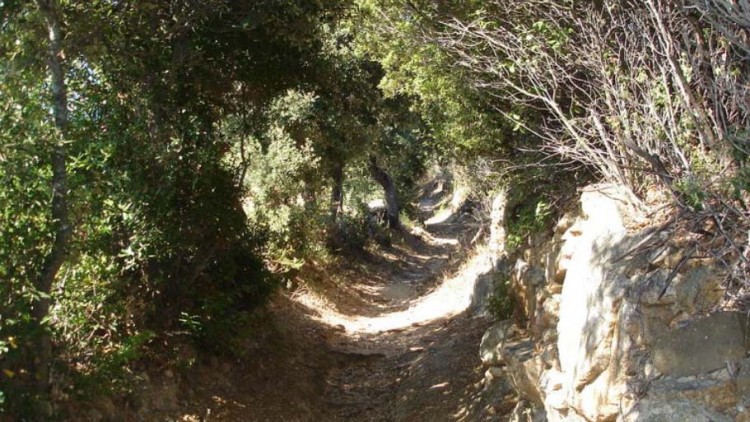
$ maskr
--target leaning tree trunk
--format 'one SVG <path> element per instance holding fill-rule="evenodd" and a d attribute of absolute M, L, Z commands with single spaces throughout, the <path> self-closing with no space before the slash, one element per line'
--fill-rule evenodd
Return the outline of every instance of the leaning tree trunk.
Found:
<path fill-rule="evenodd" d="M 52 342 L 50 333 L 44 322 L 48 316 L 50 307 L 49 295 L 54 281 L 65 259 L 71 230 L 68 221 L 67 196 L 67 178 L 65 141 L 68 123 L 67 95 L 64 74 L 64 55 L 62 50 L 63 34 L 58 7 L 55 0 L 36 0 L 37 5 L 46 25 L 48 36 L 48 63 L 51 81 L 50 86 L 52 93 L 54 120 L 58 133 L 54 141 L 51 157 L 52 176 L 51 183 L 52 190 L 51 207 L 52 224 L 55 238 L 51 249 L 45 258 L 42 270 L 35 283 L 39 294 L 33 305 L 32 312 L 33 322 L 38 330 L 38 336 L 35 344 L 33 374 L 36 380 L 37 392 L 40 396 L 40 409 L 45 412 L 49 411 L 43 407 L 50 383 L 50 371 L 52 356 Z"/>
<path fill-rule="evenodd" d="M 388 173 L 378 166 L 376 158 L 370 155 L 369 171 L 374 180 L 383 187 L 385 195 L 386 215 L 388 226 L 392 229 L 402 229 L 399 213 L 400 213 L 400 208 L 396 189 L 392 179 Z"/>

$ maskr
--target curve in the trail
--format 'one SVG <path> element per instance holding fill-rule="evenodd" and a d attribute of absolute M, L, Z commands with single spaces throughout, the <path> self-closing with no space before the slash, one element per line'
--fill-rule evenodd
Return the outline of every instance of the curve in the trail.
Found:
<path fill-rule="evenodd" d="M 424 296 L 412 301 L 407 309 L 401 311 L 386 313 L 373 317 L 345 315 L 330 307 L 321 308 L 317 306 L 320 321 L 328 325 L 343 327 L 347 333 L 356 334 L 370 334 L 393 330 L 397 330 L 416 325 L 428 323 L 436 320 L 449 318 L 466 312 L 471 305 L 473 301 L 477 283 L 481 276 L 492 270 L 491 262 L 486 253 L 479 252 L 472 258 L 453 276 L 445 279 L 432 291 Z M 397 285 L 405 283 L 399 281 Z M 305 300 L 299 301 L 304 304 Z"/>
<path fill-rule="evenodd" d="M 372 289 L 374 301 L 388 296 L 387 305 L 373 312 L 363 309 L 371 306 L 365 303 L 348 314 L 338 311 L 335 306 L 318 302 L 310 303 L 308 314 L 323 325 L 335 329 L 325 341 L 329 350 L 344 357 L 341 364 L 329 369 L 325 378 L 326 387 L 322 400 L 327 406 L 324 419 L 332 421 L 415 421 L 419 420 L 472 421 L 496 420 L 496 401 L 503 400 L 504 395 L 496 392 L 486 392 L 477 350 L 481 337 L 491 320 L 477 311 L 475 295 L 482 290 L 487 274 L 493 270 L 489 250 L 474 247 L 467 239 L 475 238 L 478 225 L 467 216 L 457 216 L 446 210 L 433 214 L 439 202 L 430 198 L 420 204 L 423 212 L 429 215 L 424 228 L 415 229 L 413 234 L 421 239 L 421 247 L 401 249 L 394 257 L 407 265 L 397 265 L 393 259 L 389 261 L 393 268 L 388 279 L 379 278 L 372 282 L 359 280 Z M 467 255 L 461 248 L 472 249 Z"/>
<path fill-rule="evenodd" d="M 348 334 L 371 334 L 401 329 L 455 316 L 466 312 L 473 302 L 477 283 L 482 275 L 486 274 L 492 270 L 491 260 L 488 251 L 480 249 L 474 251 L 473 256 L 464 263 L 461 268 L 450 276 L 446 274 L 436 287 L 423 296 L 416 298 L 411 298 L 412 287 L 428 277 L 440 271 L 450 258 L 442 259 L 442 265 L 421 268 L 421 274 L 412 274 L 399 280 L 393 280 L 391 284 L 380 287 L 380 295 L 388 294 L 398 302 L 408 302 L 408 308 L 398 311 L 381 313 L 372 316 L 344 314 L 329 306 L 304 298 L 298 300 L 301 304 L 314 308 L 320 322 L 332 326 L 342 327 Z M 450 235 L 457 235 L 456 231 L 466 231 L 466 224 L 452 223 L 457 217 L 448 209 L 432 214 L 438 202 L 432 200 L 423 200 L 420 207 L 424 213 L 431 215 L 425 222 L 425 229 L 415 227 L 411 232 L 428 244 L 439 249 L 448 257 L 453 253 L 458 253 L 461 247 L 460 240 Z"/>
<path fill-rule="evenodd" d="M 477 348 L 492 319 L 475 311 L 475 293 L 486 288 L 492 268 L 489 252 L 473 245 L 479 225 L 469 215 L 450 215 L 457 208 L 444 192 L 436 190 L 419 202 L 426 224 L 390 247 L 367 251 L 362 257 L 343 264 L 337 277 L 312 288 L 307 285 L 288 295 L 279 295 L 259 318 L 253 337 L 247 340 L 246 358 L 202 363 L 185 373 L 180 395 L 191 398 L 177 409 L 154 414 L 143 420 L 176 420 L 249 421 L 355 421 L 368 422 L 399 421 L 498 421 L 513 402 L 506 400 L 506 391 L 488 390 Z M 155 395 L 176 394 L 178 385 L 160 383 Z"/>

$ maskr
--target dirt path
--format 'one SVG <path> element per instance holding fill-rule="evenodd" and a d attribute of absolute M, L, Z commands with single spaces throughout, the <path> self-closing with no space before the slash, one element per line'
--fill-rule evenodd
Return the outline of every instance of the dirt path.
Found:
<path fill-rule="evenodd" d="M 489 269 L 489 260 L 481 253 L 469 253 L 469 244 L 476 231 L 470 220 L 444 216 L 431 219 L 419 236 L 359 262 L 352 261 L 342 269 L 350 282 L 323 292 L 300 291 L 290 297 L 280 297 L 270 308 L 263 336 L 251 345 L 246 359 L 238 362 L 216 362 L 205 365 L 181 383 L 191 403 L 177 415 L 172 413 L 177 420 L 238 421 L 451 421 L 501 420 L 507 406 L 502 404 L 504 391 L 486 391 L 483 371 L 478 356 L 478 347 L 482 334 L 491 322 L 472 308 L 475 284 Z M 428 200 L 421 205 L 428 214 L 438 205 L 436 200 Z"/>
<path fill-rule="evenodd" d="M 461 254 L 461 239 L 467 236 L 467 230 L 459 225 L 438 224 L 428 228 L 435 237 L 423 248 L 428 249 L 428 258 L 410 268 L 402 269 L 390 283 L 382 287 L 381 292 L 390 310 L 373 317 L 327 315 L 323 317 L 345 327 L 329 339 L 328 348 L 352 358 L 328 371 L 323 399 L 329 406 L 327 420 L 388 421 L 452 420 L 477 420 L 477 403 L 481 401 L 479 385 L 473 385 L 482 379 L 477 350 L 481 336 L 488 324 L 487 318 L 473 317 L 465 307 L 470 303 L 464 295 L 470 292 L 458 283 L 451 285 L 437 276 L 457 271 L 453 257 Z M 407 297 L 400 293 L 409 290 L 415 292 Z M 469 281 L 459 277 L 455 280 L 464 284 Z M 421 287 L 427 294 L 417 295 Z"/>

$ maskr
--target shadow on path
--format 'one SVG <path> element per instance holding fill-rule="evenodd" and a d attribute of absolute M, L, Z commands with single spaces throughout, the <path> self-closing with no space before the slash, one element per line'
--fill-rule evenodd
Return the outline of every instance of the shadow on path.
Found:
<path fill-rule="evenodd" d="M 192 421 L 466 421 L 500 420 L 497 397 L 490 397 L 483 389 L 484 372 L 477 352 L 481 336 L 492 321 L 474 310 L 478 282 L 486 280 L 491 269 L 490 257 L 480 248 L 473 250 L 469 244 L 479 227 L 473 219 L 451 214 L 449 209 L 436 212 L 446 201 L 437 193 L 421 201 L 423 213 L 434 217 L 426 220 L 425 227 L 414 230 L 412 238 L 360 260 L 349 261 L 340 271 L 347 284 L 334 286 L 324 295 L 303 289 L 290 296 L 281 296 L 272 303 L 255 339 L 248 344 L 247 358 L 237 362 L 215 362 L 201 366 L 182 384 L 190 402 L 175 420 Z"/>

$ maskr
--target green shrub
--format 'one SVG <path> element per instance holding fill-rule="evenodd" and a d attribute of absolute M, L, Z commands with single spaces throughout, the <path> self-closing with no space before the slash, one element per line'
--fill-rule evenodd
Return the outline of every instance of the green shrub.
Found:
<path fill-rule="evenodd" d="M 508 223 L 508 231 L 506 245 L 509 250 L 513 250 L 521 246 L 524 240 L 530 235 L 542 231 L 550 221 L 553 216 L 553 209 L 544 199 L 538 198 L 533 198 L 532 200 L 522 203 L 516 207 L 510 215 Z"/>
<path fill-rule="evenodd" d="M 368 231 L 368 224 L 365 216 L 358 213 L 342 213 L 337 223 L 331 230 L 328 241 L 330 248 L 340 253 L 355 253 L 363 250 L 369 240 Z"/>
<path fill-rule="evenodd" d="M 701 185 L 692 177 L 685 177 L 674 182 L 673 187 L 675 191 L 679 194 L 684 206 L 686 206 L 693 210 L 698 211 L 703 210 L 703 202 L 707 199 L 708 195 Z"/>
<path fill-rule="evenodd" d="M 511 280 L 504 274 L 498 272 L 493 274 L 493 291 L 488 303 L 488 311 L 496 320 L 505 320 L 513 317 L 517 307 L 517 300 L 512 290 Z"/>

